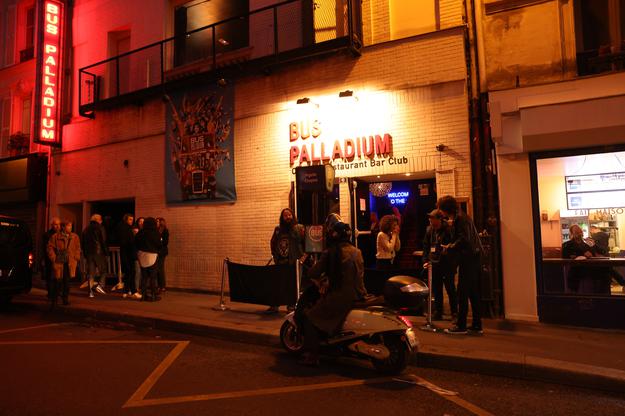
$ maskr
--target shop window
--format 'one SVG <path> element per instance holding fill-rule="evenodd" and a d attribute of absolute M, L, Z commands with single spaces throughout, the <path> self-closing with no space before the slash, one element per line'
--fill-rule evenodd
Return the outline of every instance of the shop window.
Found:
<path fill-rule="evenodd" d="M 585 75 L 611 71 L 618 71 L 625 70 L 625 0 L 581 0 L 574 3 L 578 74 Z"/>
<path fill-rule="evenodd" d="M 233 20 L 219 25 L 215 27 L 215 40 L 211 29 L 203 30 L 187 35 L 186 33 L 233 17 L 247 14 L 249 10 L 249 0 L 224 0 L 200 1 L 196 0 L 188 2 L 176 8 L 174 14 L 174 31 L 176 38 L 175 42 L 174 65 L 178 66 L 201 60 L 212 58 L 214 44 L 216 54 L 221 54 L 248 46 L 249 42 L 249 24 L 247 18 Z"/>
<path fill-rule="evenodd" d="M 536 159 L 536 175 L 538 195 L 538 214 L 534 224 L 539 225 L 541 246 L 538 254 L 540 269 L 539 295 L 611 297 L 625 299 L 625 151 L 605 153 L 584 154 Z"/>

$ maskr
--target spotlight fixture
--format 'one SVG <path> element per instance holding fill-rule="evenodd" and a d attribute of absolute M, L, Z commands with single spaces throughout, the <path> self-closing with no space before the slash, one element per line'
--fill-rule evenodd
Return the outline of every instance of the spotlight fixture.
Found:
<path fill-rule="evenodd" d="M 219 37 L 218 41 L 221 45 L 226 46 L 228 46 L 230 43 L 226 39 L 220 38 Z"/>
<path fill-rule="evenodd" d="M 351 90 L 347 90 L 340 92 L 339 95 L 340 98 L 349 97 L 353 97 L 353 91 Z"/>
<path fill-rule="evenodd" d="M 301 98 L 296 101 L 297 104 L 306 104 L 310 103 L 310 98 L 306 97 L 302 98 Z"/>
<path fill-rule="evenodd" d="M 447 146 L 443 144 L 439 144 L 436 146 L 436 150 L 440 152 L 442 152 L 447 149 Z"/>

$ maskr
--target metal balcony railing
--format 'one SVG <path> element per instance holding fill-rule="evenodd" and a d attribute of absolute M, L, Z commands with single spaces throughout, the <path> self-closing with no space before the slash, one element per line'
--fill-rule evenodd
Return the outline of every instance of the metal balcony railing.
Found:
<path fill-rule="evenodd" d="M 214 72 L 249 64 L 272 65 L 309 56 L 327 50 L 346 48 L 358 53 L 362 45 L 360 0 L 287 0 L 165 39 L 79 69 L 79 105 L 80 115 L 93 118 L 95 108 L 104 102 L 112 102 L 115 98 L 154 89 L 165 84 L 197 74 Z"/>

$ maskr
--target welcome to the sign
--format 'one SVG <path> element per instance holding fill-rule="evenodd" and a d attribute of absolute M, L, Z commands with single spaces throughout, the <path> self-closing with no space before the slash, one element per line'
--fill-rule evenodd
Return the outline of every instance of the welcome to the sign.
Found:
<path fill-rule="evenodd" d="M 38 65 L 37 82 L 38 98 L 37 96 L 35 115 L 36 113 L 34 138 L 37 143 L 51 145 L 60 145 L 59 113 L 61 88 L 63 33 L 64 11 L 64 4 L 56 0 L 44 0 L 42 10 L 43 21 L 40 27 L 42 31 L 40 48 L 40 65 Z"/>

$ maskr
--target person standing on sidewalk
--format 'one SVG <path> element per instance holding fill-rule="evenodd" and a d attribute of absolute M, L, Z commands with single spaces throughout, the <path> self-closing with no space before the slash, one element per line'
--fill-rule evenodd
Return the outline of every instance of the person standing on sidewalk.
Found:
<path fill-rule="evenodd" d="M 285 208 L 280 212 L 279 225 L 275 227 L 270 242 L 271 251 L 275 265 L 285 264 L 297 265 L 298 260 L 304 262 L 307 256 L 304 251 L 304 236 L 305 230 L 303 226 L 299 224 L 294 214 L 290 208 Z M 273 305 L 268 308 L 267 313 L 277 313 L 279 309 L 279 305 Z M 288 305 L 287 310 L 293 310 L 293 305 Z"/>
<path fill-rule="evenodd" d="M 432 267 L 432 289 L 435 301 L 435 309 L 433 320 L 442 320 L 444 307 L 443 298 L 443 286 L 444 284 L 449 299 L 450 309 L 452 317 L 452 321 L 456 320 L 458 307 L 454 280 L 456 265 L 450 255 L 442 253 L 443 247 L 449 244 L 451 240 L 450 228 L 444 220 L 441 210 L 435 209 L 428 214 L 430 224 L 427 228 L 423 242 L 423 257 L 424 271 L 430 264 Z"/>
<path fill-rule="evenodd" d="M 53 273 L 53 263 L 48 254 L 48 244 L 52 236 L 61 231 L 61 220 L 57 217 L 52 217 L 50 225 L 50 229 L 43 234 L 42 239 L 42 254 L 41 258 L 43 259 L 42 266 L 42 279 L 45 281 L 47 293 L 47 297 L 51 300 L 51 289 L 54 282 Z"/>
<path fill-rule="evenodd" d="M 376 268 L 379 270 L 392 270 L 394 267 L 394 259 L 401 246 L 399 236 L 400 229 L 397 217 L 389 214 L 382 217 L 380 221 L 380 231 L 377 236 L 376 241 L 377 241 L 376 264 Z"/>
<path fill-rule="evenodd" d="M 84 256 L 86 260 L 87 273 L 89 284 L 89 297 L 94 298 L 94 290 L 102 294 L 106 293 L 104 289 L 105 283 L 105 277 L 107 270 L 107 260 L 108 250 L 102 225 L 102 217 L 98 214 L 93 214 L 90 219 L 90 223 L 85 229 L 82 234 L 82 244 Z"/>
<path fill-rule="evenodd" d="M 138 260 L 140 264 L 142 277 L 141 281 L 142 293 L 142 300 L 149 301 L 157 301 L 161 299 L 157 294 L 157 267 L 156 265 L 158 253 L 162 250 L 161 237 L 157 228 L 156 218 L 149 217 L 145 219 L 143 228 L 136 235 L 135 240 Z"/>
<path fill-rule="evenodd" d="M 53 265 L 54 276 L 51 285 L 51 310 L 56 306 L 59 294 L 62 297 L 63 305 L 69 305 L 69 278 L 75 278 L 77 265 L 80 258 L 81 251 L 80 246 L 80 239 L 77 234 L 72 232 L 72 221 L 64 221 L 61 225 L 61 231 L 52 235 L 48 243 L 47 252 L 49 258 Z"/>
<path fill-rule="evenodd" d="M 444 331 L 450 335 L 467 334 L 467 325 L 468 305 L 470 300 L 472 312 L 472 326 L 468 329 L 474 333 L 482 334 L 481 309 L 480 278 L 482 245 L 474 224 L 469 216 L 458 211 L 458 204 L 455 198 L 451 196 L 444 196 L 438 200 L 438 209 L 447 217 L 450 224 L 451 240 L 449 244 L 443 247 L 443 254 L 448 253 L 455 258 L 459 266 L 458 295 L 459 311 L 456 325 Z"/>
<path fill-rule="evenodd" d="M 161 249 L 158 255 L 157 260 L 157 271 L 158 289 L 160 293 L 166 291 L 165 259 L 168 255 L 169 233 L 165 219 L 160 216 L 157 220 L 158 230 L 161 237 Z"/>
<path fill-rule="evenodd" d="M 134 262 L 136 258 L 136 251 L 132 226 L 134 222 L 134 217 L 130 214 L 124 214 L 122 221 L 116 229 L 117 239 L 120 246 L 120 255 L 121 267 L 123 278 L 123 282 L 116 285 L 112 290 L 120 289 L 125 291 L 129 296 L 136 292 L 135 281 L 135 273 Z"/>

